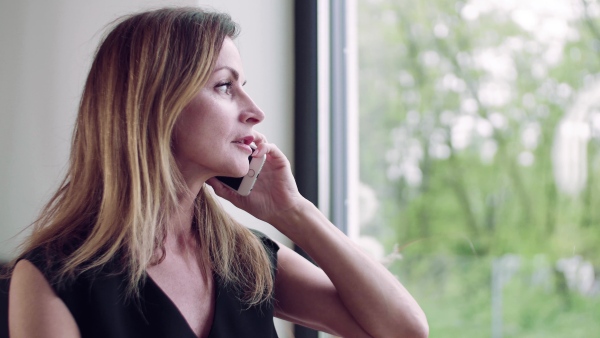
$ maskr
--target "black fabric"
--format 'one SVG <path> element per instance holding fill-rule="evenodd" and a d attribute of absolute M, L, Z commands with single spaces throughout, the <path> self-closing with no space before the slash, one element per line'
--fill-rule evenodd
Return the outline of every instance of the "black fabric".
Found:
<path fill-rule="evenodd" d="M 6 278 L 0 278 L 0 338 L 8 338 L 8 293 L 10 280 Z M 3 273 L 4 269 L 4 264 L 0 263 L 0 273 Z"/>
<path fill-rule="evenodd" d="M 160 337 L 195 338 L 196 336 L 176 306 L 152 279 L 148 277 L 140 290 L 140 303 L 124 300 L 125 275 L 113 273 L 109 265 L 94 273 L 84 273 L 66 288 L 54 288 L 66 305 L 75 319 L 83 338 L 119 338 L 142 337 L 147 338 Z M 219 278 L 215 276 L 216 297 L 213 321 L 209 338 L 252 337 L 278 338 L 273 321 L 273 305 L 270 303 L 249 307 L 241 302 L 236 291 L 220 282 Z M 260 238 L 270 257 L 274 270 L 277 265 L 277 244 L 261 233 L 252 231 Z M 46 275 L 48 266 L 38 252 L 26 257 Z"/>

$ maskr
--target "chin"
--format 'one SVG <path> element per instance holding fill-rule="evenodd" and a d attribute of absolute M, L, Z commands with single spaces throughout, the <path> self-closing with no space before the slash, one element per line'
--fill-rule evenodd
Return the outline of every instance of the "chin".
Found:
<path fill-rule="evenodd" d="M 250 167 L 247 155 L 245 158 L 238 157 L 234 159 L 231 159 L 225 162 L 220 164 L 220 170 L 218 170 L 222 173 L 216 176 L 235 177 L 241 177 L 245 176 L 248 172 Z"/>
<path fill-rule="evenodd" d="M 236 177 L 242 177 L 246 175 L 248 173 L 249 169 L 249 164 L 248 166 L 247 162 L 245 166 L 240 166 L 235 170 L 231 170 L 231 173 L 225 176 Z"/>

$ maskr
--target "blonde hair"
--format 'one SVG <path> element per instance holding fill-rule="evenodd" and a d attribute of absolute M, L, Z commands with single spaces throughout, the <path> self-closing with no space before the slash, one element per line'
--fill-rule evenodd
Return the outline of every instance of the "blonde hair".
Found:
<path fill-rule="evenodd" d="M 82 273 L 102 266 L 118 257 L 121 271 L 128 274 L 128 295 L 138 296 L 140 282 L 144 281 L 146 267 L 156 262 L 156 252 L 161 252 L 164 259 L 164 242 L 166 238 L 166 220 L 176 209 L 179 197 L 189 192 L 175 163 L 171 150 L 172 133 L 179 114 L 197 92 L 208 81 L 225 37 L 236 38 L 238 27 L 227 14 L 204 11 L 198 8 L 164 8 L 123 17 L 104 38 L 97 51 L 83 91 L 73 137 L 69 169 L 59 189 L 41 212 L 32 234 L 24 244 L 22 257 L 35 249 L 43 249 L 52 264 L 58 263 L 60 268 L 55 275 L 49 277 L 51 283 L 62 285 Z M 204 187 L 196 198 L 195 224 L 203 257 L 208 257 L 213 272 L 224 282 L 236 287 L 244 301 L 251 305 L 270 299 L 273 289 L 272 267 L 267 252 L 257 237 L 230 217 Z"/>

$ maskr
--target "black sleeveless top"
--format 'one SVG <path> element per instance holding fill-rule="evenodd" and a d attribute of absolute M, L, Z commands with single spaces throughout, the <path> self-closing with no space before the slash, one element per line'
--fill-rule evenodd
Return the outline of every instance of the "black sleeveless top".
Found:
<path fill-rule="evenodd" d="M 149 276 L 140 288 L 139 302 L 125 300 L 123 296 L 126 280 L 124 274 L 112 274 L 102 270 L 93 274 L 84 273 L 65 288 L 54 288 L 56 293 L 63 301 L 73 316 L 79 328 L 82 338 L 130 338 L 134 337 L 155 338 L 197 338 L 182 314 L 171 300 Z M 213 321 L 209 336 L 211 338 L 252 337 L 277 338 L 273 320 L 274 309 L 272 302 L 250 307 L 241 302 L 237 292 L 220 281 L 218 276 L 214 277 L 216 295 Z M 263 234 L 253 231 L 261 240 L 270 257 L 273 268 L 274 277 L 277 264 L 278 245 Z M 49 268 L 40 254 L 34 251 L 31 255 L 26 256 L 45 276 Z"/>

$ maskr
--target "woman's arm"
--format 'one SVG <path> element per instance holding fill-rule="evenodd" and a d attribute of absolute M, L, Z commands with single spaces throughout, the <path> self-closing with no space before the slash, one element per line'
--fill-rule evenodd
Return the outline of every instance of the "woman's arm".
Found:
<path fill-rule="evenodd" d="M 208 180 L 217 194 L 231 201 L 234 205 L 271 224 L 305 250 L 322 269 L 317 268 L 286 249 L 280 250 L 276 286 L 277 313 L 281 316 L 302 324 L 337 333 L 344 332 L 350 336 L 399 337 L 427 337 L 428 327 L 425 315 L 416 302 L 399 281 L 380 264 L 369 258 L 347 237 L 341 232 L 311 203 L 299 194 L 287 159 L 275 145 L 267 143 L 262 135 L 256 134 L 258 149 L 254 156 L 267 155 L 267 161 L 251 194 L 246 197 L 239 196 L 215 179 Z"/>
<path fill-rule="evenodd" d="M 15 267 L 11 279 L 9 294 L 9 330 L 11 338 L 39 337 L 50 338 L 75 338 L 80 336 L 76 322 L 65 304 L 55 293 L 41 272 L 30 262 L 26 260 L 20 260 Z"/>
<path fill-rule="evenodd" d="M 278 260 L 277 274 L 275 282 L 275 316 L 298 324 L 342 337 L 370 337 L 357 322 L 346 308 L 329 278 L 323 271 L 287 247 L 281 244 L 278 253 Z"/>
<path fill-rule="evenodd" d="M 277 257 L 277 276 L 275 280 L 275 316 L 282 319 L 321 331 L 333 334 L 342 337 L 370 337 L 356 321 L 342 302 L 335 288 L 325 273 L 314 265 L 287 247 L 281 244 Z"/>
<path fill-rule="evenodd" d="M 288 317 L 300 320 L 313 327 L 339 335 L 355 337 L 369 336 L 376 337 L 427 337 L 428 327 L 424 313 L 413 298 L 395 277 L 380 264 L 366 255 L 346 236 L 342 233 L 311 203 L 307 201 L 299 207 L 271 221 L 287 236 L 306 251 L 320 267 L 322 271 L 308 263 L 300 263 L 301 257 L 294 257 L 289 249 L 280 251 L 276 287 L 276 296 L 279 312 Z"/>

